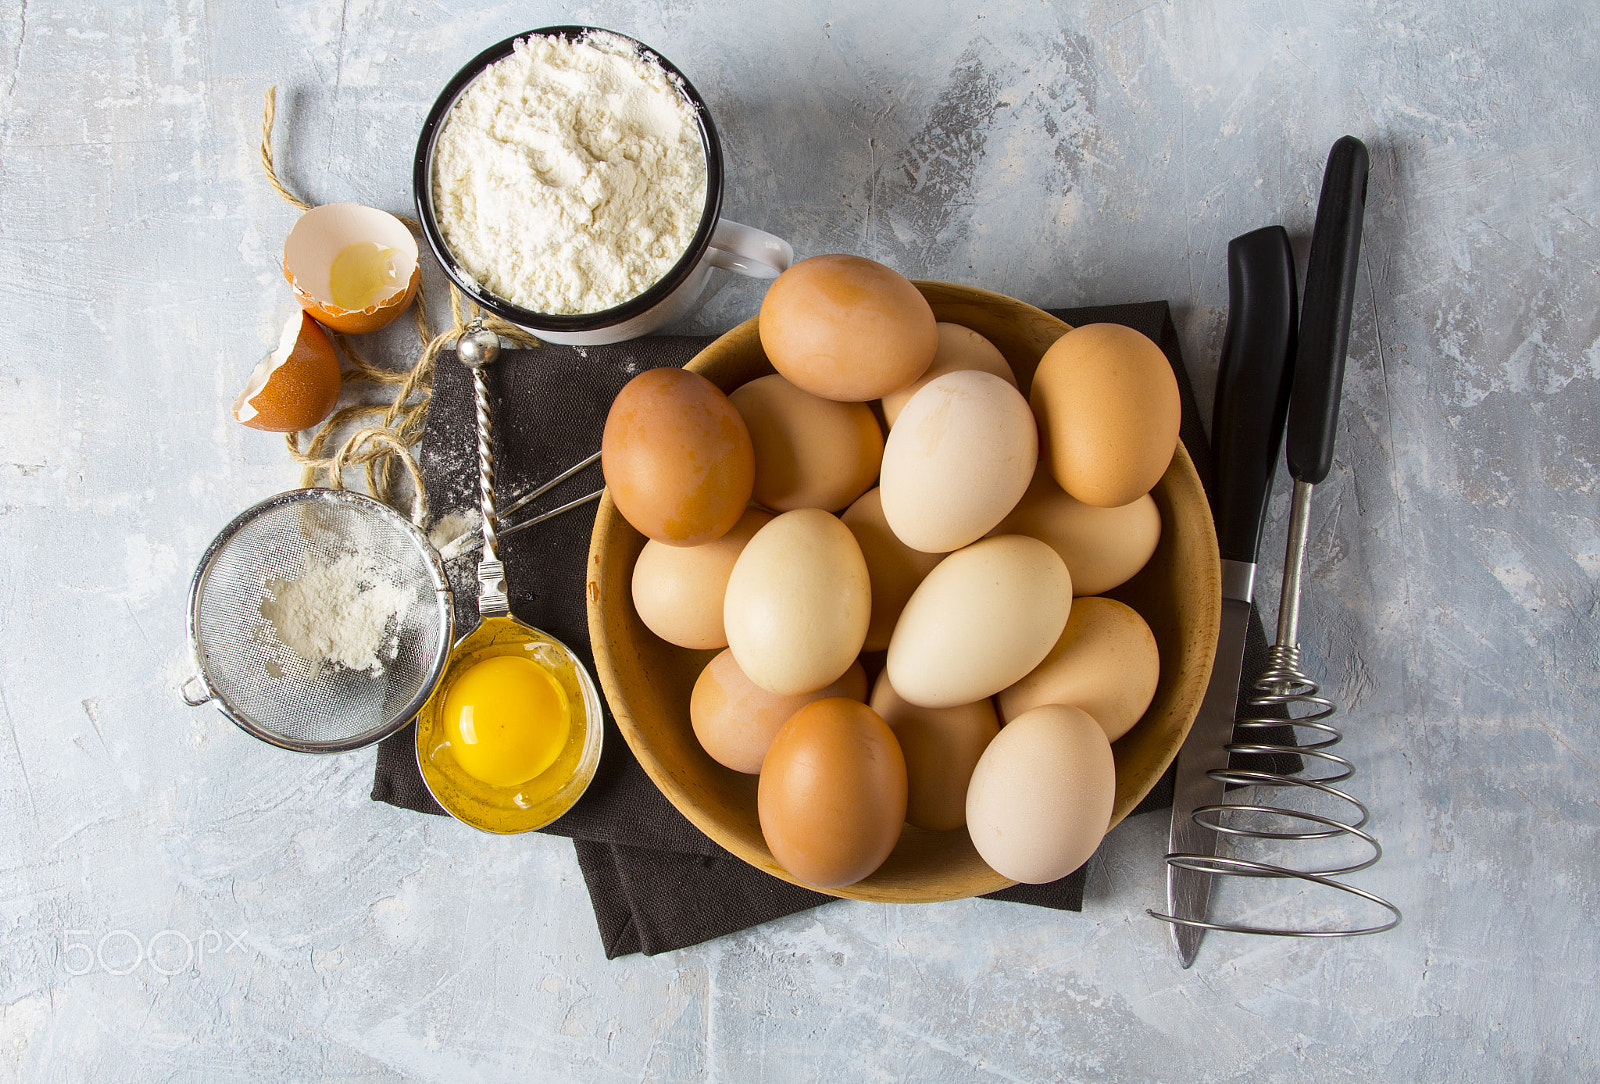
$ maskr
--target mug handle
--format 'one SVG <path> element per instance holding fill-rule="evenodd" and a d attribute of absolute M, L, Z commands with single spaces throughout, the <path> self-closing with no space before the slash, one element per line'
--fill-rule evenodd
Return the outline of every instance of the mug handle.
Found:
<path fill-rule="evenodd" d="M 727 219 L 719 218 L 712 234 L 707 252 L 707 260 L 712 266 L 737 272 L 750 277 L 766 279 L 774 278 L 789 267 L 795 258 L 792 247 L 787 241 L 768 233 Z"/>

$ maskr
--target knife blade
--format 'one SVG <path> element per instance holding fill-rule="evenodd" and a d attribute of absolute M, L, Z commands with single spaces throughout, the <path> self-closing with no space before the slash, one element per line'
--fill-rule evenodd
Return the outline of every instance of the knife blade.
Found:
<path fill-rule="evenodd" d="M 1208 774 L 1227 767 L 1247 628 L 1264 514 L 1285 425 L 1297 336 L 1295 272 L 1288 236 L 1281 226 L 1269 226 L 1235 238 L 1229 245 L 1229 316 L 1220 363 L 1213 416 L 1214 467 L 1211 500 L 1222 564 L 1222 611 L 1217 653 L 1207 690 L 1177 760 L 1168 855 L 1215 856 L 1218 834 L 1194 821 L 1195 810 L 1221 801 L 1225 785 Z M 1206 919 L 1212 874 L 1168 862 L 1168 916 L 1181 966 L 1189 968 L 1205 932 Z"/>

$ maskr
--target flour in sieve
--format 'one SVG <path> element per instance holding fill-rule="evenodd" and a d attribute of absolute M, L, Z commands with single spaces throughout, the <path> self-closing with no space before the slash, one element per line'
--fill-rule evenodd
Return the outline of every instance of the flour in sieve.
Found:
<path fill-rule="evenodd" d="M 600 31 L 577 41 L 531 35 L 514 43 L 513 53 L 485 69 L 459 96 L 444 120 L 434 150 L 433 196 L 436 216 L 447 245 L 461 267 L 489 292 L 530 311 L 555 314 L 593 313 L 620 305 L 660 281 L 689 247 L 706 207 L 707 161 L 694 111 L 667 70 L 641 56 L 632 42 Z"/>
<path fill-rule="evenodd" d="M 265 585 L 269 594 L 260 604 L 261 615 L 269 622 L 279 641 L 301 658 L 313 663 L 324 663 L 380 676 L 398 641 L 389 628 L 416 599 L 415 589 L 390 582 L 382 573 L 376 553 L 360 548 L 323 563 L 312 557 L 304 574 L 292 579 L 269 579 Z"/>

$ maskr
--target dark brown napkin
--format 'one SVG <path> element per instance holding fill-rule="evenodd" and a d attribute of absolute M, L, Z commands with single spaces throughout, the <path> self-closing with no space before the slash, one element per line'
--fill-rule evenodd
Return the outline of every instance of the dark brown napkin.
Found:
<path fill-rule="evenodd" d="M 541 831 L 573 838 L 608 958 L 636 952 L 652 954 L 691 945 L 831 901 L 832 897 L 780 881 L 735 858 L 694 827 L 661 795 L 632 754 L 607 708 L 604 750 L 595 780 L 573 809 Z M 496 429 L 497 503 L 502 507 L 596 451 L 611 400 L 626 382 L 645 368 L 685 365 L 712 337 L 656 336 L 612 346 L 505 350 L 489 373 Z M 594 509 L 592 503 L 501 540 L 514 614 L 568 644 L 593 672 L 584 594 Z M 476 425 L 470 376 L 449 352 L 441 355 L 419 460 L 432 507 L 439 512 L 477 507 Z M 1209 488 L 1211 473 L 1209 452 L 1166 302 L 1054 311 L 1072 325 L 1112 320 L 1136 328 L 1161 345 L 1178 378 L 1183 404 L 1182 438 Z M 379 745 L 372 799 L 424 813 L 444 815 L 421 781 L 415 760 L 413 728 L 409 726 Z M 1048 885 L 1016 885 L 989 897 L 1073 911 L 1082 910 L 1083 869 Z M 474 558 L 454 562 L 450 570 L 459 629 L 477 622 Z M 513 521 L 602 486 L 598 463 L 509 517 Z M 1244 673 L 1255 675 L 1267 651 L 1259 620 L 1253 617 Z M 1171 772 L 1135 812 L 1171 806 Z"/>

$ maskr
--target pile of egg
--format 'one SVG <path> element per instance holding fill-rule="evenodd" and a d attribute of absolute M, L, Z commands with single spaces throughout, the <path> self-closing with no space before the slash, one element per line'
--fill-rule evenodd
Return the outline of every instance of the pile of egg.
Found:
<path fill-rule="evenodd" d="M 759 312 L 759 342 L 775 370 L 726 394 L 695 372 L 669 368 L 643 371 L 617 395 L 601 442 L 604 476 L 619 513 L 647 538 L 632 573 L 633 604 L 647 629 L 678 648 L 722 650 L 702 669 L 687 707 L 697 739 L 712 758 L 733 771 L 757 774 L 760 829 L 775 859 L 795 880 L 821 888 L 845 887 L 873 873 L 893 849 L 904 827 L 968 831 L 981 858 L 1007 879 L 1037 883 L 1064 877 L 1088 859 L 1109 827 L 1116 781 L 1110 744 L 1137 723 L 1154 696 L 1160 667 L 1155 638 L 1138 612 L 1101 594 L 1132 578 L 1155 551 L 1162 520 L 1150 494 L 1177 447 L 1180 396 L 1169 363 L 1151 340 L 1118 324 L 1087 325 L 1068 332 L 1043 355 L 1026 396 L 1002 353 L 974 330 L 938 321 L 915 285 L 888 268 L 860 257 L 833 255 L 801 260 L 773 282 Z"/>

